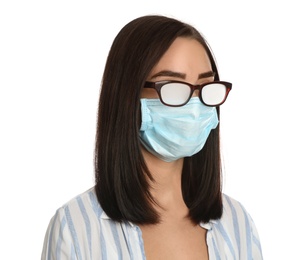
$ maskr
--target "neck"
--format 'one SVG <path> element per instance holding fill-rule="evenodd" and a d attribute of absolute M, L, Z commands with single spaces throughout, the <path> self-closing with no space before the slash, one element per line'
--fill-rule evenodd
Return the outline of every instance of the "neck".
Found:
<path fill-rule="evenodd" d="M 151 194 L 160 207 L 161 208 L 157 208 L 161 215 L 171 212 L 176 212 L 176 210 L 184 209 L 185 212 L 186 207 L 183 199 L 181 187 L 181 180 L 183 164 L 183 158 L 172 162 L 165 162 L 159 159 L 146 151 L 143 151 L 144 157 L 148 168 L 154 180 L 155 181 L 150 183 L 150 190 Z M 184 212 L 183 215 L 188 213 Z"/>

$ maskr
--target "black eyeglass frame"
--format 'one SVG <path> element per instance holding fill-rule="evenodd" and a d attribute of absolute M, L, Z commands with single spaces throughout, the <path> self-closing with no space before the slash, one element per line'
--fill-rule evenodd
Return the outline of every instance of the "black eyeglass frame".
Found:
<path fill-rule="evenodd" d="M 199 98 L 202 103 L 207 106 L 212 107 L 216 107 L 222 105 L 226 100 L 230 91 L 232 88 L 232 83 L 224 81 L 214 81 L 197 85 L 193 85 L 189 83 L 181 81 L 162 81 L 154 82 L 146 81 L 144 87 L 145 88 L 151 88 L 155 89 L 158 95 L 160 100 L 164 105 L 172 107 L 178 107 L 183 106 L 188 103 L 192 96 L 195 90 L 199 90 Z M 160 93 L 162 86 L 169 83 L 179 83 L 184 84 L 189 86 L 191 90 L 189 97 L 185 102 L 179 105 L 174 105 L 168 104 L 162 100 L 161 93 Z M 226 87 L 226 91 L 225 96 L 221 102 L 215 105 L 210 105 L 205 103 L 202 98 L 201 92 L 204 87 L 208 85 L 214 84 L 217 83 L 224 85 Z"/>

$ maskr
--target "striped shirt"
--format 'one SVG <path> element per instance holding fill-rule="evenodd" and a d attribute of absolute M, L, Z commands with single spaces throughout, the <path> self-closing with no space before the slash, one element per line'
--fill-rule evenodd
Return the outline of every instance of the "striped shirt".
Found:
<path fill-rule="evenodd" d="M 126 259 L 139 260 L 146 259 L 141 231 L 139 227 L 129 222 L 118 223 L 110 219 L 102 209 L 99 204 L 93 187 L 87 191 L 79 195 L 57 210 L 50 222 L 45 237 L 41 259 L 55 260 L 76 259 L 81 260 L 98 259 L 117 260 L 115 259 L 128 260 Z M 228 196 L 223 194 L 223 214 L 220 220 L 212 220 L 208 223 L 201 223 L 201 227 L 207 229 L 207 241 L 209 257 L 210 260 L 237 259 L 253 259 L 255 260 L 262 259 L 262 253 L 258 234 L 255 226 L 251 218 L 242 205 Z"/>

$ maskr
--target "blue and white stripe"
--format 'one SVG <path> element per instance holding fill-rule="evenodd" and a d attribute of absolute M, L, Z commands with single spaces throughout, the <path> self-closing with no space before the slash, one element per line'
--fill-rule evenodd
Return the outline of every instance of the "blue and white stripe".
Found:
<path fill-rule="evenodd" d="M 139 227 L 128 222 L 124 223 L 119 223 L 112 220 L 107 216 L 98 203 L 93 187 L 91 189 L 76 197 L 59 209 L 51 220 L 45 237 L 41 260 L 65 260 L 70 259 L 87 260 L 91 259 L 114 260 L 140 260 L 145 259 L 145 255 L 143 241 L 141 231 Z M 223 194 L 223 199 L 224 211 L 221 219 L 207 223 L 201 223 L 202 227 L 207 229 L 207 240 L 209 255 L 209 259 L 239 259 L 243 260 L 250 259 L 258 260 L 262 258 L 261 246 L 256 228 L 251 218 L 242 205 L 238 202 Z"/>

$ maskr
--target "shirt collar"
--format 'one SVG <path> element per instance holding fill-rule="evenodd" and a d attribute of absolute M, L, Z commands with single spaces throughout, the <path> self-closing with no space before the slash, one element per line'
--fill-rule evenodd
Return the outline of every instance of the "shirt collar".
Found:
<path fill-rule="evenodd" d="M 215 220 L 210 220 L 209 222 L 205 223 L 204 222 L 200 222 L 200 226 L 205 229 L 210 230 L 212 229 L 212 226 L 214 223 L 215 225 L 217 221 Z M 101 219 L 106 220 L 111 220 L 111 219 L 105 212 L 104 210 L 101 214 Z M 132 227 L 136 227 L 136 225 L 129 221 L 126 222 Z"/>
<path fill-rule="evenodd" d="M 217 221 L 215 220 L 210 220 L 210 221 L 206 223 L 202 222 L 200 222 L 200 226 L 205 229 L 210 230 L 211 230 L 214 223 L 215 225 Z"/>
<path fill-rule="evenodd" d="M 109 218 L 108 215 L 104 212 L 106 211 L 102 211 L 101 215 L 101 219 L 108 220 L 110 220 L 110 216 Z"/>

